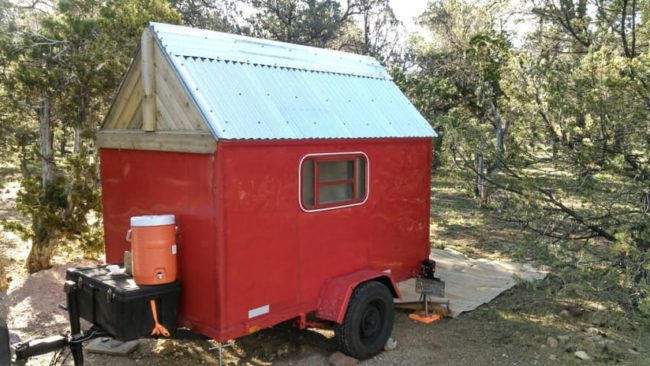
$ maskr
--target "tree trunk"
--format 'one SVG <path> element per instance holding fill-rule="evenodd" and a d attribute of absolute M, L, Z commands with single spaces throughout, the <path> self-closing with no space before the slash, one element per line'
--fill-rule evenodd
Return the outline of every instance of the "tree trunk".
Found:
<path fill-rule="evenodd" d="M 488 181 L 496 181 L 496 176 L 501 170 L 503 166 L 503 160 L 505 156 L 505 140 L 507 129 L 507 124 L 502 118 L 498 109 L 494 101 L 488 99 L 486 106 L 494 121 L 496 140 L 495 146 L 496 144 L 495 160 L 486 168 L 487 172 Z M 489 187 L 483 175 L 484 173 L 484 160 L 482 155 L 477 156 L 477 166 L 476 166 L 478 174 L 477 183 L 477 195 L 479 196 L 481 206 L 484 206 L 488 204 L 490 197 Z"/>
<path fill-rule="evenodd" d="M 364 55 L 369 55 L 370 47 L 370 23 L 368 11 L 364 14 L 363 38 L 362 53 Z"/>
<path fill-rule="evenodd" d="M 42 186 L 43 192 L 46 192 L 48 187 L 54 181 L 53 136 L 50 114 L 51 103 L 49 99 L 44 99 L 40 107 L 37 109 L 39 117 L 40 162 L 41 170 Z M 43 239 L 39 236 L 33 239 L 31 248 L 26 263 L 26 267 L 29 273 L 34 273 L 51 267 L 51 260 L 56 246 L 51 235 L 47 234 Z"/>
<path fill-rule="evenodd" d="M 67 137 L 65 133 L 66 132 L 64 129 L 64 133 L 61 139 L 59 146 L 59 153 L 61 156 L 65 156 L 67 152 L 66 150 L 67 142 Z"/>
<path fill-rule="evenodd" d="M 488 175 L 491 180 L 495 178 L 497 174 L 501 169 L 503 164 L 502 161 L 504 157 L 504 149 L 505 151 L 504 143 L 506 131 L 505 128 L 499 127 L 496 130 L 496 160 L 490 166 L 488 170 Z"/>
<path fill-rule="evenodd" d="M 73 148 L 72 150 L 73 154 L 77 154 L 79 152 L 81 144 L 81 129 L 79 125 L 75 125 L 74 128 L 74 135 Z"/>
<path fill-rule="evenodd" d="M 85 99 L 82 95 L 79 99 L 78 112 L 78 118 L 77 122 L 74 127 L 74 136 L 73 153 L 76 154 L 79 152 L 82 143 L 81 138 L 81 133 L 84 127 L 85 123 L 86 116 L 85 105 Z"/>
<path fill-rule="evenodd" d="M 483 206 L 487 203 L 487 189 L 485 180 L 483 175 L 484 173 L 484 160 L 483 156 L 479 154 L 476 158 L 476 169 L 477 173 L 476 190 L 476 195 L 480 200 L 480 205 Z"/>
<path fill-rule="evenodd" d="M 31 172 L 28 165 L 28 159 L 27 157 L 28 155 L 26 151 L 26 146 L 22 145 L 20 147 L 20 162 L 21 174 L 24 180 L 31 176 Z"/>
<path fill-rule="evenodd" d="M 37 240 L 33 241 L 29 254 L 26 261 L 26 267 L 29 273 L 35 273 L 45 269 L 48 269 L 52 267 L 51 262 L 57 243 L 48 236 L 41 240 Z"/>
<path fill-rule="evenodd" d="M 503 164 L 503 160 L 505 155 L 505 139 L 507 130 L 507 126 L 505 122 L 502 118 L 495 104 L 491 101 L 488 102 L 488 107 L 495 121 L 496 145 L 496 158 L 494 163 L 492 163 L 488 169 L 488 176 L 490 180 L 494 180 L 496 176 L 501 169 Z"/>
<path fill-rule="evenodd" d="M 49 99 L 44 99 L 40 108 L 38 108 L 39 120 L 40 155 L 41 174 L 43 190 L 52 182 L 54 175 L 53 146 L 53 135 L 50 117 L 50 103 Z"/>

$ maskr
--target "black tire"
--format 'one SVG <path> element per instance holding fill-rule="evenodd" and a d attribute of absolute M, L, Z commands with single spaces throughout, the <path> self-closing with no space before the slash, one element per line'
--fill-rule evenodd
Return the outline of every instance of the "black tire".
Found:
<path fill-rule="evenodd" d="M 10 365 L 10 344 L 9 333 L 8 328 L 5 321 L 0 317 L 0 366 L 6 366 Z"/>
<path fill-rule="evenodd" d="M 370 281 L 361 284 L 355 289 L 350 300 L 343 324 L 335 325 L 335 338 L 341 351 L 357 359 L 365 360 L 379 353 L 384 347 L 392 332 L 395 315 L 392 292 L 383 284 L 376 281 Z"/>

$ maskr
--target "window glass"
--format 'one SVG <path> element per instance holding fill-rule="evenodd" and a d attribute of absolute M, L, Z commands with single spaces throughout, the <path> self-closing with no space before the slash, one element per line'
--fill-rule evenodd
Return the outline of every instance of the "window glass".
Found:
<path fill-rule="evenodd" d="M 321 186 L 319 190 L 319 204 L 325 204 L 339 202 L 348 201 L 353 199 L 353 188 L 352 184 L 338 184 L 336 185 L 331 185 Z"/>
<path fill-rule="evenodd" d="M 319 162 L 319 181 L 322 182 L 344 180 L 353 179 L 354 170 L 353 172 L 354 165 L 354 160 L 342 160 L 340 161 L 325 161 Z"/>

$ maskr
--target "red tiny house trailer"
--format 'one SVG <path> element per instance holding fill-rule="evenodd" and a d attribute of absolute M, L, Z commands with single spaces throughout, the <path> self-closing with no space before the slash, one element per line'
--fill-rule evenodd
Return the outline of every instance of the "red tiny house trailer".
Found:
<path fill-rule="evenodd" d="M 291 310 L 277 316 L 282 320 L 293 318 L 296 314 L 313 312 L 318 309 L 320 293 L 326 280 L 361 270 L 391 271 L 390 276 L 396 282 L 412 277 L 419 267 L 420 261 L 428 256 L 429 236 L 429 189 L 431 140 L 427 139 L 373 140 L 286 142 L 219 142 L 215 155 L 131 150 L 101 149 L 101 166 L 107 258 L 107 262 L 120 263 L 129 245 L 123 234 L 129 229 L 129 217 L 154 212 L 174 212 L 181 231 L 178 242 L 180 278 L 183 284 L 181 319 L 210 337 L 222 341 L 248 333 L 248 329 L 257 326 L 264 327 L 279 321 L 248 320 L 247 311 L 266 305 L 270 306 L 269 315 L 274 315 L 275 308 Z M 343 150 L 363 152 L 369 161 L 369 194 L 364 204 L 313 212 L 302 210 L 299 200 L 299 166 L 304 157 L 316 154 L 339 154 Z M 251 248 L 224 253 L 220 263 L 215 248 L 240 248 L 248 244 Z M 210 294 L 223 292 L 223 297 L 242 300 L 222 305 Z M 420 243 L 419 251 L 404 251 L 400 246 Z M 221 282 L 209 268 L 224 268 Z M 164 177 L 152 181 L 152 172 L 164 172 Z M 403 199 L 412 196 L 422 197 L 419 203 Z M 210 281 L 218 289 L 213 292 L 207 291 Z M 215 221 L 201 220 L 202 217 L 216 217 Z M 396 183 L 393 175 L 400 175 L 401 179 Z M 273 263 L 287 264 L 278 268 Z"/>
<path fill-rule="evenodd" d="M 387 308 L 385 297 L 400 296 L 395 284 L 417 275 L 429 252 L 430 180 L 433 130 L 392 82 L 378 62 L 367 57 L 154 23 L 144 34 L 142 44 L 98 137 L 100 156 L 107 263 L 120 263 L 129 245 L 125 238 L 131 216 L 174 213 L 178 228 L 178 272 L 182 290 L 178 324 L 222 342 L 295 318 L 304 326 L 308 315 L 341 327 L 354 318 L 350 309 L 361 306 L 354 295 L 361 291 L 373 295 L 379 304 L 366 330 L 370 333 L 378 316 L 390 317 L 390 325 L 380 324 L 390 334 L 393 310 Z M 342 347 L 352 354 L 360 347 L 348 343 Z M 362 359 L 380 350 L 375 343 L 372 352 L 356 354 Z M 249 61 L 252 50 L 258 53 L 259 60 Z M 146 80 L 156 81 L 147 87 Z"/>

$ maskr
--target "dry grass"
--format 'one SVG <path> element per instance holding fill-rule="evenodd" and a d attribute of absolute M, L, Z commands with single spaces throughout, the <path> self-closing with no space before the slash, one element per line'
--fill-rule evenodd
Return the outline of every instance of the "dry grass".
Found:
<path fill-rule="evenodd" d="M 579 362 L 571 352 L 584 348 L 591 356 L 594 364 L 609 364 L 650 365 L 650 334 L 647 330 L 649 322 L 621 306 L 623 293 L 619 287 L 609 285 L 601 276 L 607 251 L 598 251 L 603 244 L 595 240 L 587 244 L 578 242 L 562 242 L 550 244 L 548 240 L 534 236 L 502 218 L 497 208 L 485 209 L 479 208 L 478 200 L 473 197 L 468 180 L 457 173 L 443 169 L 436 172 L 432 180 L 431 238 L 432 246 L 438 248 L 450 247 L 471 257 L 518 261 L 530 261 L 546 267 L 552 271 L 546 280 L 532 283 L 522 283 L 468 316 L 472 320 L 498 324 L 501 333 L 505 333 L 503 343 L 513 343 L 520 347 L 537 351 L 541 347 L 545 347 L 547 336 L 565 336 L 571 341 L 554 352 L 559 364 L 570 364 Z M 540 172 L 540 178 L 546 185 L 564 186 L 567 175 L 562 172 Z M 587 349 L 590 328 L 600 330 L 608 341 L 605 348 Z M 580 315 L 562 316 L 567 309 Z M 574 197 L 574 201 L 579 202 L 579 197 Z"/>

